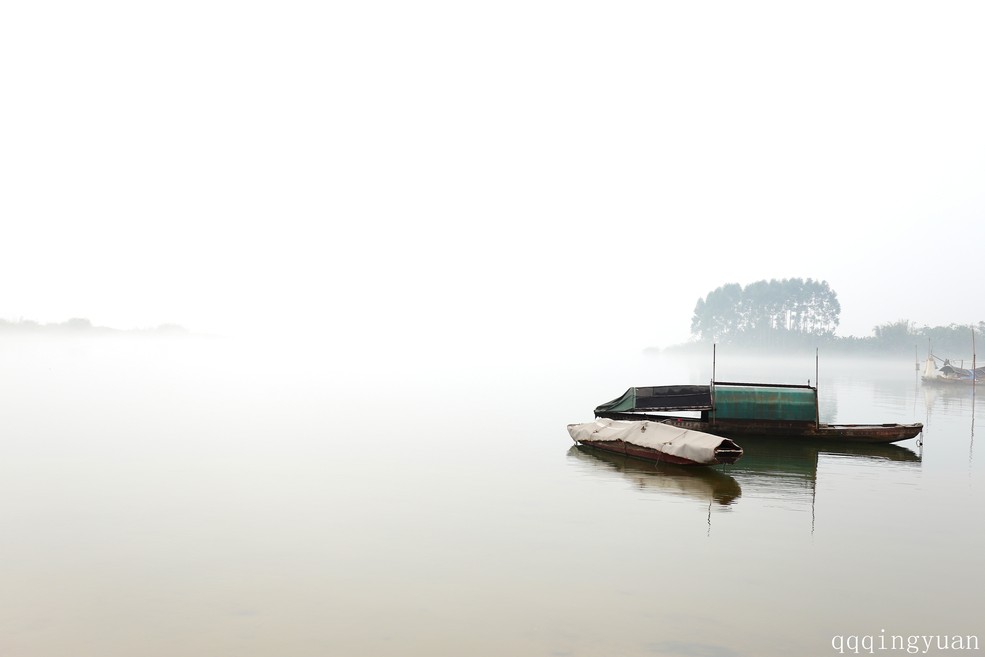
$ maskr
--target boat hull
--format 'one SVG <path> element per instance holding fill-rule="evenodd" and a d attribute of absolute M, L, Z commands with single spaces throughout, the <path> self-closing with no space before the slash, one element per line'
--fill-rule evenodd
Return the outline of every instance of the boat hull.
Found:
<path fill-rule="evenodd" d="M 571 437 L 576 443 L 616 454 L 657 462 L 663 462 L 681 465 L 714 465 L 735 463 L 742 455 L 743 451 L 741 447 L 728 438 L 661 421 L 655 422 L 637 419 L 630 421 L 601 418 L 592 422 L 571 424 L 567 428 Z"/>
<path fill-rule="evenodd" d="M 695 418 L 634 413 L 606 413 L 600 416 L 608 419 L 661 421 L 683 428 L 734 439 L 746 437 L 766 437 L 872 443 L 892 443 L 914 438 L 922 432 L 922 423 L 903 424 L 821 424 L 767 420 L 719 420 L 713 423 L 706 420 Z"/>
<path fill-rule="evenodd" d="M 614 441 L 580 441 L 579 444 L 615 454 L 656 462 L 662 462 L 680 465 L 713 465 L 692 460 L 665 453 L 655 449 L 635 445 L 619 440 Z M 733 463 L 738 459 L 730 457 L 725 460 L 716 459 L 719 464 Z"/>
<path fill-rule="evenodd" d="M 926 377 L 922 378 L 922 383 L 930 385 L 951 386 L 976 386 L 982 379 L 970 378 L 947 377 L 941 376 L 939 377 Z"/>

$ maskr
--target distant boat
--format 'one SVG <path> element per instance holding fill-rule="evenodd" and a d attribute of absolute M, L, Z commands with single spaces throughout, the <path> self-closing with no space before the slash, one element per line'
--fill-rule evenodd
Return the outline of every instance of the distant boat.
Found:
<path fill-rule="evenodd" d="M 927 356 L 921 376 L 923 383 L 949 385 L 953 384 L 964 385 L 976 385 L 980 380 L 985 379 L 985 367 L 967 369 L 953 365 L 948 359 L 942 359 L 931 353 Z M 940 367 L 936 366 L 939 361 L 941 363 Z"/>
<path fill-rule="evenodd" d="M 599 418 L 592 422 L 567 425 L 568 433 L 576 443 L 621 455 L 682 465 L 709 465 L 734 463 L 742 456 L 743 450 L 730 439 L 658 421 L 647 420 L 619 420 Z"/>
<path fill-rule="evenodd" d="M 904 424 L 829 424 L 819 422 L 817 388 L 809 385 L 799 385 L 717 382 L 713 381 L 710 385 L 631 387 L 621 396 L 596 408 L 593 414 L 598 418 L 614 420 L 659 422 L 680 430 L 692 430 L 732 439 L 740 439 L 747 436 L 877 443 L 891 443 L 916 437 L 923 429 L 922 423 Z M 687 416 L 668 414 L 675 411 L 690 411 L 698 416 Z"/>

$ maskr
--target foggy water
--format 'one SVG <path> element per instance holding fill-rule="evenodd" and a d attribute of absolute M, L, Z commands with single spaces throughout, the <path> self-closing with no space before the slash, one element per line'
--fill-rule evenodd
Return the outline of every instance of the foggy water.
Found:
<path fill-rule="evenodd" d="M 842 422 L 925 422 L 924 440 L 869 447 L 743 441 L 747 454 L 734 466 L 698 469 L 657 466 L 575 448 L 564 425 L 591 419 L 593 407 L 632 386 L 708 382 L 712 365 L 700 359 L 637 355 L 399 354 L 399 349 L 363 354 L 219 340 L 93 340 L 0 342 L 0 655 L 17 657 L 200 656 L 658 656 L 750 657 L 835 654 L 832 637 L 852 635 L 981 635 L 984 471 L 973 437 L 985 403 L 967 390 L 926 390 L 910 361 L 828 362 L 821 356 L 821 419 Z M 813 358 L 763 362 L 719 355 L 717 379 L 802 383 L 815 377 Z"/>

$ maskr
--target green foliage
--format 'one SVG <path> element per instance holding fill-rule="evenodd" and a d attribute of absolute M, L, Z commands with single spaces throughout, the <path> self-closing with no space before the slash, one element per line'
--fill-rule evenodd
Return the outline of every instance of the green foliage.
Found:
<path fill-rule="evenodd" d="M 758 281 L 745 286 L 733 283 L 719 287 L 697 302 L 691 324 L 691 333 L 702 340 L 749 344 L 764 343 L 775 345 L 788 345 L 800 342 L 805 338 L 831 338 L 840 320 L 840 304 L 835 293 L 825 281 L 794 278 L 780 280 Z"/>
<path fill-rule="evenodd" d="M 924 326 L 919 328 L 908 320 L 902 319 L 895 322 L 879 325 L 873 328 L 874 338 L 872 346 L 880 351 L 893 351 L 900 352 L 918 347 L 922 347 L 939 356 L 953 358 L 970 358 L 976 349 L 975 342 L 981 347 L 985 344 L 982 340 L 985 335 L 985 322 L 979 322 L 975 325 L 960 325 L 952 323 L 946 326 Z"/>
<path fill-rule="evenodd" d="M 910 349 L 915 343 L 914 336 L 915 338 L 914 326 L 909 320 L 901 319 L 894 322 L 880 325 L 873 328 L 875 339 L 881 349 L 890 351 L 897 350 L 904 348 Z"/>
<path fill-rule="evenodd" d="M 744 287 L 736 283 L 723 285 L 697 301 L 691 323 L 691 334 L 699 340 L 755 348 L 777 349 L 824 345 L 836 352 L 849 353 L 913 354 L 914 348 L 925 349 L 941 357 L 970 359 L 974 350 L 972 332 L 978 337 L 979 345 L 985 345 L 985 321 L 975 325 L 917 326 L 906 318 L 875 326 L 870 337 L 835 337 L 834 332 L 839 323 L 841 308 L 836 294 L 825 281 L 793 278 L 756 281 Z"/>

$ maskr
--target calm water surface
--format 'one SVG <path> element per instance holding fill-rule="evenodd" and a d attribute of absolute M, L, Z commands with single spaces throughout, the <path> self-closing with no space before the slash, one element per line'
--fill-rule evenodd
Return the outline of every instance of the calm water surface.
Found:
<path fill-rule="evenodd" d="M 383 353 L 361 357 L 225 341 L 88 340 L 61 342 L 5 341 L 0 349 L 0 655 L 13 657 L 206 656 L 612 656 L 669 655 L 700 657 L 834 655 L 832 637 L 848 635 L 977 635 L 982 638 L 984 454 L 976 454 L 975 424 L 982 425 L 985 403 L 966 390 L 925 390 L 910 361 L 828 362 L 821 356 L 821 419 L 842 422 L 925 422 L 923 440 L 870 448 L 744 440 L 747 455 L 734 466 L 688 470 L 617 458 L 573 447 L 564 424 L 591 419 L 591 409 L 634 385 L 706 383 L 711 363 L 642 354 L 608 358 L 424 355 L 410 360 Z M 769 363 L 720 356 L 717 378 L 802 383 L 815 376 L 813 356 Z"/>

